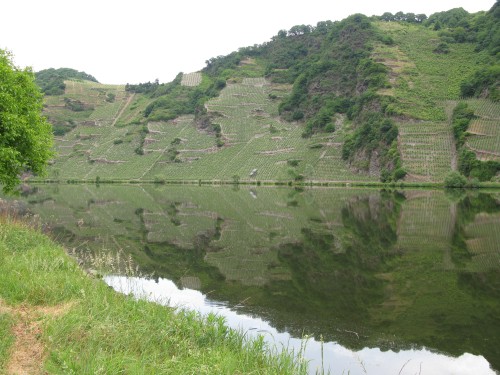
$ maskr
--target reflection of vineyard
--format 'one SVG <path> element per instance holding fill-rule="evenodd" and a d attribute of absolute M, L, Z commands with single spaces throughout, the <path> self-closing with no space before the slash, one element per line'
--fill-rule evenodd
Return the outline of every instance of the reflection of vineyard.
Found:
<path fill-rule="evenodd" d="M 467 239 L 467 247 L 472 256 L 471 262 L 467 265 L 467 269 L 472 271 L 481 272 L 500 267 L 500 214 L 483 214 L 476 215 L 475 220 L 466 226 L 465 230 Z"/>
<path fill-rule="evenodd" d="M 435 254 L 437 259 L 443 260 L 443 253 L 448 252 L 456 218 L 454 212 L 453 206 L 450 206 L 450 202 L 440 193 L 429 191 L 422 191 L 409 194 L 405 203 L 398 226 L 398 239 L 397 246 L 403 253 L 410 252 L 418 252 L 430 250 Z"/>
<path fill-rule="evenodd" d="M 83 251 L 140 251 L 136 241 L 154 244 L 170 243 L 188 252 L 197 247 L 207 251 L 205 261 L 218 268 L 227 279 L 260 286 L 270 280 L 289 279 L 289 271 L 281 266 L 275 250 L 283 244 L 292 244 L 301 240 L 303 227 L 318 234 L 334 235 L 334 253 L 343 253 L 348 242 L 342 222 L 342 208 L 361 192 L 356 190 L 315 190 L 298 194 L 286 189 L 233 190 L 229 188 L 211 189 L 209 200 L 204 188 L 109 186 L 104 185 L 97 189 L 92 186 L 59 186 L 53 199 L 52 187 L 46 187 L 31 201 L 38 202 L 34 208 L 55 229 L 56 236 L 65 236 L 71 246 Z M 456 207 L 439 192 L 408 192 L 397 226 L 398 237 L 395 247 L 402 254 L 432 257 L 435 269 L 451 269 L 463 267 L 454 263 L 451 245 L 456 221 Z M 498 230 L 499 218 L 497 214 L 481 214 L 465 227 L 467 250 L 472 258 L 464 266 L 473 272 L 499 266 Z"/>
<path fill-rule="evenodd" d="M 350 198 L 359 194 L 357 190 L 337 191 L 333 196 L 330 190 L 317 190 L 305 193 L 299 193 L 286 189 L 233 190 L 229 188 L 210 189 L 208 198 L 206 189 L 195 187 L 144 187 L 103 185 L 98 188 L 91 186 L 78 187 L 70 186 L 60 186 L 54 200 L 49 187 L 43 189 L 33 202 L 38 202 L 35 207 L 60 237 L 69 242 L 68 246 L 82 252 L 116 252 L 120 250 L 131 253 L 138 260 L 143 259 L 142 246 L 149 244 L 173 244 L 187 253 L 199 248 L 207 252 L 205 259 L 209 264 L 217 267 L 227 280 L 238 281 L 248 285 L 261 285 L 273 280 L 284 280 L 289 278 L 289 270 L 283 268 L 278 260 L 276 249 L 279 245 L 300 242 L 302 228 L 311 228 L 317 232 L 341 234 L 341 209 Z M 340 244 L 335 252 L 342 252 Z"/>

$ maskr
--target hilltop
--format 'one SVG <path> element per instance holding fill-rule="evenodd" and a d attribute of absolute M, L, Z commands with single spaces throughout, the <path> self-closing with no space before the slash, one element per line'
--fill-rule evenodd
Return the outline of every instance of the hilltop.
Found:
<path fill-rule="evenodd" d="M 64 92 L 45 96 L 45 113 L 54 126 L 58 155 L 50 169 L 50 178 L 58 180 L 197 181 L 203 180 L 240 181 L 388 182 L 399 181 L 422 183 L 442 182 L 454 170 L 472 181 L 497 181 L 500 168 L 500 92 L 499 34 L 500 7 L 498 2 L 488 11 L 471 14 L 460 8 L 427 16 L 401 12 L 369 18 L 358 13 L 339 22 L 323 21 L 314 26 L 300 25 L 281 31 L 268 42 L 240 49 L 228 55 L 209 59 L 203 71 L 179 75 L 170 83 L 149 82 L 139 84 L 103 85 L 84 72 L 63 75 Z"/>

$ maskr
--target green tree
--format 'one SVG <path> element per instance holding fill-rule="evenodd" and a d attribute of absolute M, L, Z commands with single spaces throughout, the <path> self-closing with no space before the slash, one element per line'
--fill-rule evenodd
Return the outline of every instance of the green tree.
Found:
<path fill-rule="evenodd" d="M 457 171 L 450 171 L 446 176 L 444 182 L 445 187 L 448 188 L 461 188 L 465 187 L 467 183 L 467 179 Z"/>
<path fill-rule="evenodd" d="M 37 174 L 44 174 L 48 160 L 53 156 L 52 147 L 52 127 L 42 115 L 43 99 L 30 68 L 20 69 L 15 66 L 12 61 L 12 55 L 8 52 L 0 50 L 0 182 L 3 186 L 4 192 L 10 192 L 19 184 L 21 174 L 26 172 Z"/>

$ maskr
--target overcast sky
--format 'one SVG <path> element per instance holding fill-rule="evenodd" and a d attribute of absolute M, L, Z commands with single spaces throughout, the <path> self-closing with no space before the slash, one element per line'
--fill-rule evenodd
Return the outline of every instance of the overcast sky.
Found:
<path fill-rule="evenodd" d="M 317 21 L 340 20 L 352 14 L 380 15 L 386 11 L 394 13 L 398 11 L 429 14 L 458 7 L 462 7 L 470 12 L 490 9 L 496 0 L 419 0 L 413 1 L 391 0 L 351 0 L 346 1 L 324 0 L 245 0 L 84 0 L 2 0 L 0 11 L 0 48 L 10 50 L 14 55 L 15 64 L 20 67 L 31 66 L 36 71 L 48 68 L 70 67 L 94 75 L 102 83 L 135 83 L 151 81 L 157 78 L 162 82 L 169 82 L 181 71 L 187 73 L 200 70 L 208 58 L 227 54 L 242 47 L 266 42 L 281 29 L 288 29 L 297 24 L 316 25 Z"/>

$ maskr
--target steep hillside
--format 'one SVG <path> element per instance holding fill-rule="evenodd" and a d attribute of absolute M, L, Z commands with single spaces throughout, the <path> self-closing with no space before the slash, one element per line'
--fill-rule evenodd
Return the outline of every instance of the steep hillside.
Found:
<path fill-rule="evenodd" d="M 500 20 L 498 1 L 490 11 L 471 14 L 459 9 L 433 15 L 391 14 L 370 18 L 357 14 L 339 22 L 320 22 L 315 26 L 300 25 L 281 31 L 267 43 L 244 48 L 225 56 L 209 59 L 201 72 L 179 75 L 170 83 L 151 82 L 135 85 L 111 86 L 83 80 L 66 80 L 64 94 L 46 97 L 46 114 L 54 125 L 58 155 L 51 169 L 51 178 L 60 179 L 163 180 L 286 181 L 376 181 L 441 182 L 451 170 L 458 170 L 468 177 L 483 181 L 498 178 L 500 151 L 497 134 L 500 130 L 498 92 L 498 38 L 487 31 L 496 29 Z M 473 121 L 462 129 L 461 138 L 457 138 L 455 108 L 466 96 L 477 97 L 468 100 Z M 487 159 L 491 161 L 486 167 L 480 164 Z M 467 38 L 462 38 L 462 29 L 466 31 Z M 469 164 L 464 167 L 465 154 Z"/>

